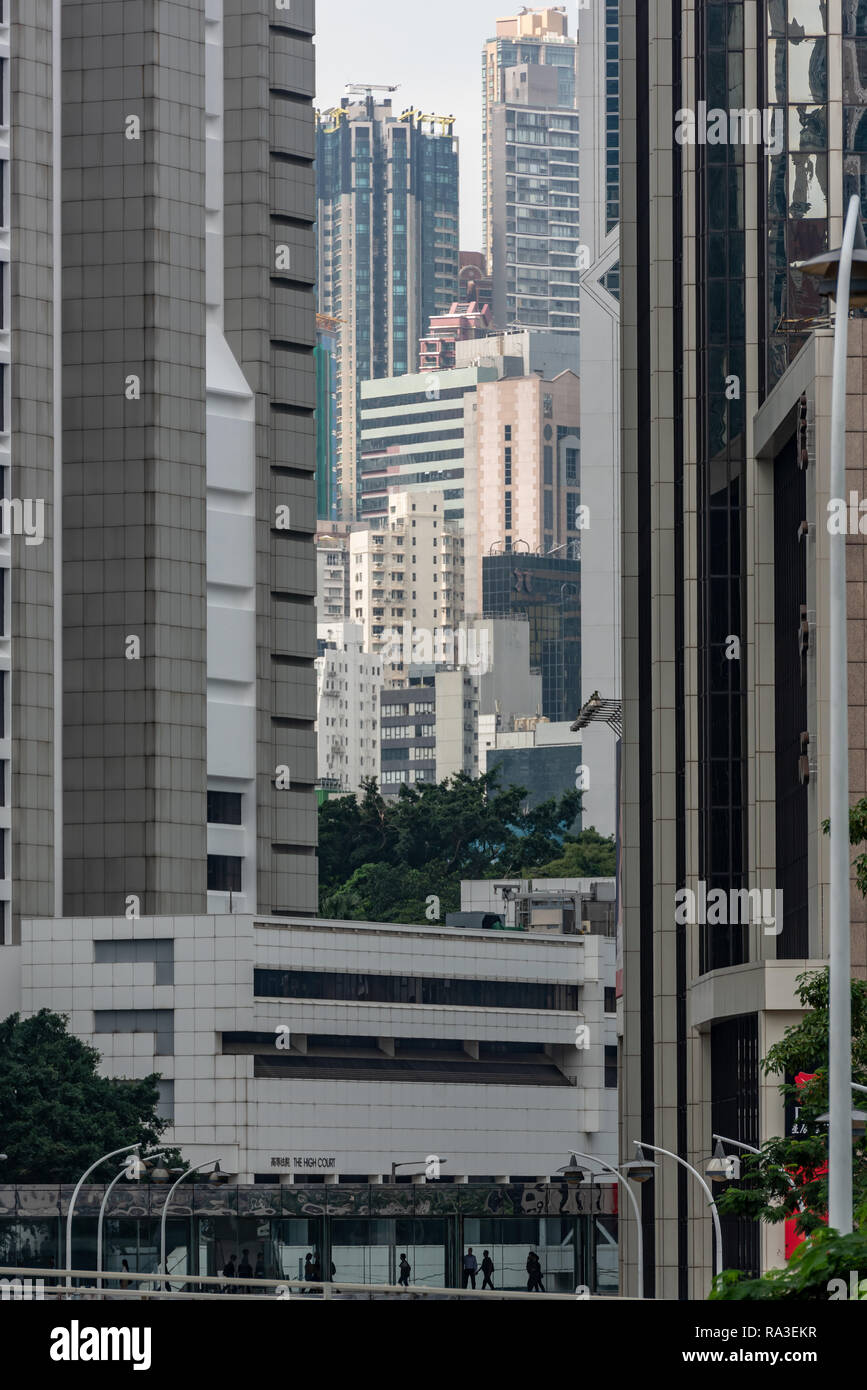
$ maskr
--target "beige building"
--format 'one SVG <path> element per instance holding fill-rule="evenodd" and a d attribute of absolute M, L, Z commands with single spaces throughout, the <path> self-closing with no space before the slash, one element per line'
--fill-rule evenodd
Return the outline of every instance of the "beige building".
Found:
<path fill-rule="evenodd" d="M 546 554 L 572 544 L 577 554 L 586 513 L 582 513 L 580 451 L 580 393 L 578 376 L 565 370 L 548 382 L 535 374 L 479 383 L 477 390 L 476 444 L 477 464 L 474 477 L 466 470 L 467 516 L 477 517 L 473 540 L 468 552 L 466 609 L 473 614 L 482 612 L 482 564 L 484 556 L 498 551 L 525 550 Z"/>
<path fill-rule="evenodd" d="M 458 522 L 445 521 L 443 492 L 393 494 L 389 502 L 389 516 L 380 523 L 354 526 L 350 538 L 349 609 L 351 618 L 362 626 L 364 650 L 382 653 L 384 686 L 406 684 L 409 664 L 436 660 L 440 630 L 456 630 L 464 614 L 464 571 L 463 538 Z"/>
<path fill-rule="evenodd" d="M 621 254 L 623 655 L 622 834 L 622 1007 L 620 1157 L 632 1159 L 634 1139 L 663 1146 L 703 1170 L 716 1132 L 756 1146 L 786 1129 L 778 1078 L 764 1076 L 760 1061 L 797 1017 L 796 977 L 828 957 L 829 763 L 828 484 L 831 339 L 826 304 L 790 263 L 840 242 L 845 195 L 865 177 L 864 155 L 842 153 L 843 72 L 857 70 L 855 29 L 842 30 L 841 5 L 771 5 L 759 24 L 755 4 L 729 4 L 726 36 L 709 23 L 717 7 L 684 3 L 673 25 L 671 0 L 625 0 L 621 6 L 622 178 Z M 712 1231 L 704 1193 L 687 1172 L 663 1156 L 654 1177 L 641 1188 L 647 1293 L 660 1299 L 706 1298 L 713 1269 Z M 729 108 L 760 108 L 768 98 L 782 110 L 790 154 L 741 140 L 715 147 L 676 141 L 677 111 L 695 109 L 712 76 L 716 93 L 727 85 Z M 848 538 L 850 804 L 866 792 L 864 537 Z M 754 1272 L 784 1263 L 784 1227 L 723 1219 L 723 1265 Z M 865 489 L 862 395 L 867 376 L 867 334 L 855 319 L 849 331 L 848 489 Z M 674 894 L 687 887 L 699 898 L 702 882 L 726 893 L 725 921 L 678 920 Z M 852 970 L 867 973 L 864 901 L 852 891 Z M 621 1224 L 621 1290 L 636 1295 L 634 1223 Z M 742 889 L 777 893 L 771 919 L 731 907 Z M 806 103 L 828 151 L 817 156 L 800 118 Z M 865 118 L 866 104 L 846 109 L 847 130 Z"/>
<path fill-rule="evenodd" d="M 494 241 L 494 180 L 497 157 L 493 109 L 505 99 L 506 71 L 519 63 L 554 64 L 555 59 L 548 56 L 549 46 L 574 51 L 576 41 L 568 36 L 568 18 L 564 7 L 548 7 L 531 10 L 525 8 L 524 12 L 512 17 L 496 19 L 496 35 L 485 43 L 483 51 L 484 76 L 483 109 L 483 210 L 486 255 L 489 274 L 491 270 Z"/>

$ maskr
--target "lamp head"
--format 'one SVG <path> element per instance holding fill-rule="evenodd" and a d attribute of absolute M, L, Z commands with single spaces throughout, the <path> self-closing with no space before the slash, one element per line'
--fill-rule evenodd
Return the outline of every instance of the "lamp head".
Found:
<path fill-rule="evenodd" d="M 721 1140 L 717 1140 L 713 1157 L 708 1163 L 705 1169 L 705 1175 L 711 1182 L 720 1183 L 740 1179 L 740 1159 L 736 1156 L 727 1156 Z"/>
<path fill-rule="evenodd" d="M 836 298 L 841 252 L 841 247 L 822 252 L 806 260 L 793 263 L 793 267 L 816 280 L 818 293 L 832 299 Z M 850 307 L 864 307 L 867 303 L 867 243 L 860 215 L 856 225 L 850 284 Z"/>
<path fill-rule="evenodd" d="M 636 1158 L 620 1165 L 620 1172 L 629 1179 L 641 1183 L 648 1181 L 654 1174 L 657 1164 L 645 1156 L 641 1144 L 635 1140 Z"/>

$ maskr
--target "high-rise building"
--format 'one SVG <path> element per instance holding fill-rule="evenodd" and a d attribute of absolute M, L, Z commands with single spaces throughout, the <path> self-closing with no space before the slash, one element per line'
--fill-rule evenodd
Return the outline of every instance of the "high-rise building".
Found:
<path fill-rule="evenodd" d="M 530 666 L 542 672 L 542 714 L 552 722 L 565 722 L 578 707 L 581 661 L 581 560 L 567 557 L 565 550 L 555 554 L 538 554 L 517 551 L 483 556 L 482 601 L 484 617 L 526 617 L 529 623 Z"/>
<path fill-rule="evenodd" d="M 458 298 L 458 143 L 452 132 L 453 118 L 407 111 L 398 116 L 388 99 L 378 103 L 369 89 L 365 97 L 344 98 L 340 106 L 319 115 L 316 138 L 318 246 L 317 277 L 319 311 L 338 320 L 337 379 L 336 504 L 339 517 L 354 520 L 357 506 L 358 384 L 365 380 L 400 375 L 415 370 L 418 342 L 433 315 L 445 313 Z"/>
<path fill-rule="evenodd" d="M 843 210 L 852 191 L 864 194 L 867 164 L 858 133 L 867 120 L 867 93 L 857 76 L 867 20 L 862 3 L 683 3 L 628 0 L 620 6 L 623 121 L 621 247 L 623 646 L 622 873 L 624 1028 L 621 1076 L 621 1157 L 642 1137 L 703 1166 L 716 1131 L 755 1145 L 785 1131 L 777 1078 L 763 1074 L 761 1060 L 799 1014 L 796 977 L 828 957 L 828 841 L 821 828 L 829 810 L 829 546 L 845 543 L 848 570 L 850 801 L 865 796 L 863 537 L 829 537 L 827 522 L 831 348 L 826 305 L 793 262 L 841 239 Z M 665 1159 L 642 1192 L 646 1291 L 658 1298 L 705 1297 L 713 1268 L 711 1225 L 699 1186 Z M 748 1271 L 784 1263 L 783 1228 L 730 1218 L 723 1221 L 723 1264 Z M 849 341 L 848 483 L 863 493 L 863 326 L 853 321 Z M 867 970 L 864 900 L 852 891 L 852 969 Z M 635 1237 L 624 1232 L 625 1292 L 634 1293 Z"/>
<path fill-rule="evenodd" d="M 579 554 L 583 535 L 580 406 L 579 378 L 569 370 L 548 381 L 536 374 L 481 383 L 477 390 L 477 454 L 469 513 L 474 519 L 475 543 L 470 547 L 473 561 L 467 583 L 467 612 L 478 612 L 482 589 L 482 563 L 496 548 L 509 552 L 525 548 L 543 555 L 555 550 L 574 556 Z"/>
<path fill-rule="evenodd" d="M 265 0 L 112 7 L 110 12 L 71 0 L 56 8 L 41 1 L 14 12 L 0 32 L 11 197 L 3 204 L 6 252 L 20 262 L 4 287 L 6 488 L 44 509 L 44 541 L 17 533 L 6 539 L 4 719 L 7 796 L 0 867 L 5 875 L 6 941 L 18 941 L 22 917 L 203 913 L 223 906 L 230 891 L 251 910 L 314 912 L 316 904 L 315 781 L 313 378 L 312 0 L 300 0 L 288 29 Z M 275 786 L 280 766 L 291 768 L 291 787 Z"/>
<path fill-rule="evenodd" d="M 354 527 L 350 537 L 349 606 L 351 619 L 363 627 L 365 651 L 383 651 L 383 684 L 404 684 L 412 660 L 430 660 L 438 629 L 456 629 L 464 614 L 464 578 L 463 537 L 457 522 L 445 520 L 446 503 L 442 492 L 419 495 L 408 493 L 394 494 L 389 501 L 389 515 L 384 520 Z"/>
<path fill-rule="evenodd" d="M 362 649 L 362 625 L 349 622 L 319 622 L 318 626 L 317 693 L 318 782 L 345 792 L 358 793 L 365 778 L 379 778 L 379 698 L 382 681 L 382 659 Z"/>
<path fill-rule="evenodd" d="M 389 688 L 381 691 L 381 790 L 384 797 L 399 795 L 401 786 L 425 783 L 440 783 L 461 772 L 476 778 L 479 772 L 478 723 L 478 681 L 476 673 L 464 666 L 429 663 L 412 664 L 408 668 L 404 688 Z"/>
<path fill-rule="evenodd" d="M 409 492 L 425 501 L 434 492 L 443 496 L 446 520 L 464 523 L 467 467 L 473 469 L 476 389 L 480 381 L 495 379 L 502 365 L 494 361 L 446 369 L 434 374 L 423 372 L 360 383 L 359 413 L 360 433 L 358 464 L 359 514 L 361 521 L 388 517 L 390 502 L 397 493 Z M 455 354 L 461 347 L 475 348 L 475 341 L 452 343 Z"/>
<path fill-rule="evenodd" d="M 316 346 L 314 350 L 316 404 L 315 412 L 316 462 L 316 496 L 318 520 L 331 520 L 335 512 L 337 390 L 337 363 L 338 321 L 323 314 L 317 314 Z"/>
<path fill-rule="evenodd" d="M 569 36 L 565 11 L 548 8 L 497 21 L 497 36 L 485 43 L 483 55 L 483 210 L 487 257 L 494 284 L 493 318 L 500 328 L 537 327 L 577 335 L 579 327 L 579 284 L 581 264 L 578 231 L 579 183 L 579 118 L 577 100 L 578 42 Z"/>
<path fill-rule="evenodd" d="M 590 523 L 581 535 L 582 585 L 594 598 L 582 613 L 582 706 L 596 690 L 612 700 L 620 697 L 620 373 L 619 275 L 619 0 L 605 0 L 580 11 L 579 50 L 580 181 L 581 185 L 580 236 L 587 262 L 581 276 L 581 492 L 591 509 Z M 613 778 L 614 741 L 608 730 L 592 726 L 586 731 L 588 742 L 609 750 Z"/>
<path fill-rule="evenodd" d="M 317 567 L 315 603 L 318 623 L 343 621 L 347 616 L 349 580 L 349 523 L 333 523 L 323 531 L 316 531 L 316 563 Z"/>

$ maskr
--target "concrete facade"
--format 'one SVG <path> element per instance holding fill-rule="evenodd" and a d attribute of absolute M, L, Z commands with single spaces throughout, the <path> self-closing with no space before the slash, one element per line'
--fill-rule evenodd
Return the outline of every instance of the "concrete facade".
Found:
<path fill-rule="evenodd" d="M 13 163 L 0 238 L 0 264 L 19 256 L 21 274 L 2 274 L 0 459 L 6 449 L 15 493 L 44 507 L 44 536 L 32 546 L 18 528 L 0 542 L 0 572 L 10 564 L 17 577 L 3 584 L 0 659 L 5 719 L 0 731 L 2 864 L 0 940 L 17 941 L 19 910 L 46 916 L 81 911 L 204 910 L 214 860 L 241 861 L 244 907 L 313 912 L 316 900 L 314 608 L 313 347 L 312 2 L 302 0 L 285 26 L 264 1 L 255 9 L 226 0 L 147 0 L 103 6 L 39 1 L 0 26 L 5 99 L 0 158 Z M 208 829 L 207 793 L 241 797 L 239 828 Z M 281 274 L 283 235 L 293 243 L 292 275 Z M 278 767 L 292 772 L 278 787 Z"/>
<path fill-rule="evenodd" d="M 227 916 L 45 920 L 24 924 L 21 1006 L 26 1015 L 42 1007 L 69 1013 L 72 1031 L 101 1050 L 105 1075 L 142 1077 L 156 1070 L 166 1079 L 165 1102 L 173 1117 L 167 1136 L 193 1164 L 221 1154 L 223 1167 L 243 1181 L 278 1172 L 283 1183 L 305 1173 L 304 1155 L 330 1155 L 329 1180 L 361 1174 L 381 1183 L 393 1163 L 436 1154 L 447 1160 L 446 1174 L 457 1182 L 476 1176 L 553 1178 L 578 1138 L 584 1148 L 607 1156 L 611 1143 L 602 1048 L 576 1048 L 576 1026 L 595 1005 L 612 967 L 606 938 L 346 922 L 265 919 L 241 914 Z M 279 1029 L 288 1029 L 288 1047 L 278 1046 Z"/>

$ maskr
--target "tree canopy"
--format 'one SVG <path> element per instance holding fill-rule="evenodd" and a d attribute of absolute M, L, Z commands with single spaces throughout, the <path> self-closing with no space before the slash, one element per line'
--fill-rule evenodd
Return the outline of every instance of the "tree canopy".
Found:
<path fill-rule="evenodd" d="M 550 867 L 568 853 L 578 862 L 581 838 L 566 835 L 582 805 L 578 790 L 525 810 L 526 789 L 514 786 L 500 787 L 496 771 L 474 778 L 463 772 L 438 784 L 428 783 L 402 787 L 397 798 L 383 798 L 374 779 L 366 780 L 361 799 L 350 796 L 330 799 L 319 810 L 320 911 L 324 916 L 403 922 L 426 922 L 426 903 L 431 896 L 439 898 L 440 918 L 460 908 L 460 879 L 493 877 L 546 876 L 535 865 Z M 582 863 L 596 863 L 605 854 L 600 845 L 612 846 L 593 831 Z"/>
<path fill-rule="evenodd" d="M 153 1147 L 168 1123 L 156 1115 L 158 1074 L 135 1080 L 111 1079 L 98 1074 L 99 1052 L 69 1033 L 66 1018 L 44 1009 L 24 1020 L 15 1012 L 0 1023 L 0 1140 L 7 1157 L 1 1173 L 6 1182 L 75 1182 L 100 1155 L 140 1141 L 144 1147 Z"/>

